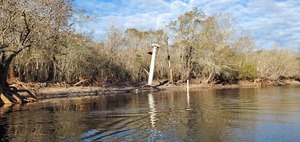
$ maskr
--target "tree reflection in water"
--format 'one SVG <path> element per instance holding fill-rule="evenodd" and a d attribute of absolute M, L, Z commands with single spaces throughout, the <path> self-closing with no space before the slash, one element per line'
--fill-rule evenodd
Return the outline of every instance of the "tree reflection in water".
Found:
<path fill-rule="evenodd" d="M 1 114 L 0 125 L 1 137 L 0 141 L 112 141 L 238 141 L 272 141 L 274 137 L 278 141 L 295 141 L 300 139 L 298 133 L 300 130 L 300 113 L 296 110 L 300 110 L 299 93 L 299 88 L 295 87 L 280 87 L 278 88 L 240 89 L 218 90 L 206 90 L 192 91 L 188 93 L 185 91 L 161 92 L 148 94 L 137 94 L 117 95 L 99 96 L 74 99 L 55 100 L 30 104 L 22 106 L 13 106 L 0 108 Z"/>

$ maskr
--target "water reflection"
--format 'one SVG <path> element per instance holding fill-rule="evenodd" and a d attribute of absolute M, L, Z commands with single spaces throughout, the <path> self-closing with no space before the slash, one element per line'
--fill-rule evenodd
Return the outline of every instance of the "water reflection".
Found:
<path fill-rule="evenodd" d="M 299 87 L 280 87 L 276 88 L 242 89 L 220 90 L 202 90 L 194 92 L 162 92 L 149 94 L 115 95 L 88 97 L 77 99 L 54 100 L 46 102 L 41 102 L 20 106 L 10 106 L 0 108 L 1 115 L 0 124 L 0 141 L 273 141 L 296 141 L 300 139 L 299 133 L 300 131 L 300 100 Z"/>
<path fill-rule="evenodd" d="M 156 115 L 156 111 L 157 113 L 155 106 L 155 102 L 152 94 L 150 94 L 152 93 L 148 94 L 148 100 L 150 111 L 149 110 L 150 118 L 150 122 L 152 127 L 154 128 L 155 126 L 155 124 L 157 120 Z"/>
<path fill-rule="evenodd" d="M 190 93 L 191 92 L 187 91 L 187 110 L 192 110 L 190 107 Z"/>
<path fill-rule="evenodd" d="M 1 107 L 0 108 L 0 116 L 5 115 L 3 114 L 7 113 L 12 110 L 12 106 L 14 105 L 11 104 L 5 104 Z"/>

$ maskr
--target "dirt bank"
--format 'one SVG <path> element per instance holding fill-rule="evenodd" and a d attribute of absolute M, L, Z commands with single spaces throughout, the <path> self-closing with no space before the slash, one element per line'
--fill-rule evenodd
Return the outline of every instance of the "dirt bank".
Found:
<path fill-rule="evenodd" d="M 39 99 L 57 98 L 68 97 L 88 96 L 97 95 L 101 95 L 118 94 L 135 93 L 148 92 L 155 91 L 159 91 L 162 89 L 158 88 L 153 88 L 149 86 L 141 86 L 137 87 L 131 86 L 126 86 L 124 87 L 47 87 L 38 89 L 35 91 L 34 92 Z"/>
<path fill-rule="evenodd" d="M 151 87 L 144 84 L 146 83 L 141 83 L 132 85 L 114 86 L 99 87 L 91 86 L 92 87 L 70 86 L 66 87 L 58 86 L 35 88 L 33 92 L 39 99 L 59 98 L 68 97 L 91 96 L 102 95 L 115 94 L 138 93 L 165 90 L 163 91 L 186 90 L 186 83 L 174 84 L 165 84 L 163 85 L 158 82 L 153 83 L 157 85 L 155 87 Z M 253 88 L 267 86 L 293 85 L 300 85 L 299 81 L 292 80 L 276 81 L 261 80 L 257 81 L 252 81 L 242 80 L 235 84 L 204 84 L 206 83 L 196 84 L 194 83 L 190 84 L 190 90 L 205 89 L 220 89 L 241 88 Z"/>

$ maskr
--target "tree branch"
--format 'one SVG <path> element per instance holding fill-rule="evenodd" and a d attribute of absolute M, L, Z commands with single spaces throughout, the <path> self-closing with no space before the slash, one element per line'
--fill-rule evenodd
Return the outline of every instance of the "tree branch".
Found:
<path fill-rule="evenodd" d="M 24 32 L 21 32 L 20 39 L 22 45 L 24 45 L 28 42 L 30 41 L 30 37 L 29 36 L 31 32 L 31 28 L 30 30 L 29 25 L 27 19 L 27 18 L 26 14 L 23 10 L 22 15 L 24 18 L 25 28 L 26 26 L 24 33 L 25 31 L 24 35 L 24 37 L 22 33 Z"/>

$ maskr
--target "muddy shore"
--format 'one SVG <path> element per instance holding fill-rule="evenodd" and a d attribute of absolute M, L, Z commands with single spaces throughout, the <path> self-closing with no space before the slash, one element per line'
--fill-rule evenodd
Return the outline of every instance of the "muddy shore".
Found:
<path fill-rule="evenodd" d="M 139 93 L 161 91 L 165 91 L 186 90 L 186 83 L 177 84 L 161 85 L 157 82 L 153 83 L 158 85 L 154 87 L 146 86 L 145 84 L 122 86 L 112 86 L 100 87 L 94 86 L 86 87 L 78 86 L 60 87 L 56 86 L 52 87 L 45 87 L 39 88 L 34 90 L 33 93 L 36 94 L 39 100 L 45 99 L 56 98 L 74 97 L 103 95 L 116 94 Z M 192 84 L 191 83 L 189 87 L 191 91 L 195 90 L 204 89 L 220 89 L 243 88 L 254 88 L 268 86 L 275 86 L 296 85 L 300 85 L 300 81 L 290 80 L 286 80 L 278 83 L 270 82 L 260 84 L 256 82 L 248 81 L 239 81 L 238 83 L 234 84 Z"/>

